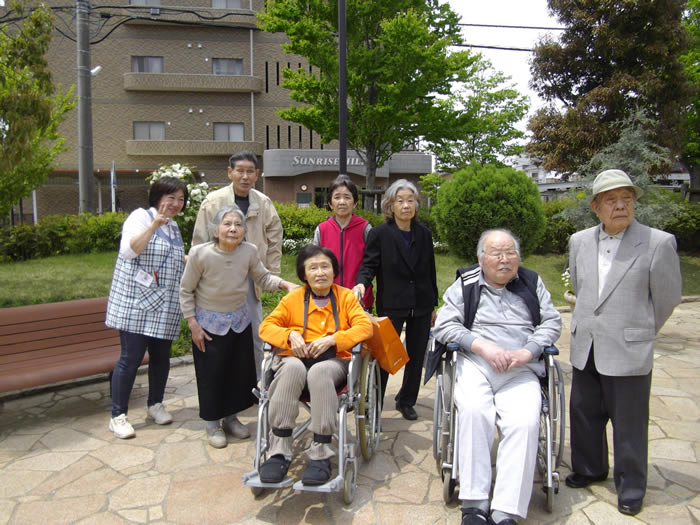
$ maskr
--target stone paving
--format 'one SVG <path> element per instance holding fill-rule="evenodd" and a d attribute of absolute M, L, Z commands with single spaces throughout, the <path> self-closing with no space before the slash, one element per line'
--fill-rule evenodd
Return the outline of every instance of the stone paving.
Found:
<path fill-rule="evenodd" d="M 41 391 L 31 395 L 0 397 L 0 524 L 80 523 L 85 524 L 154 523 L 168 524 L 209 523 L 350 523 L 365 524 L 442 523 L 457 524 L 460 520 L 459 504 L 444 505 L 442 498 L 442 486 L 432 455 L 432 406 L 434 379 L 422 389 L 417 409 L 420 418 L 413 423 L 402 419 L 389 401 L 383 415 L 383 432 L 379 450 L 368 464 L 359 459 L 358 486 L 353 505 L 343 505 L 342 494 L 295 493 L 292 489 L 263 493 L 257 500 L 241 482 L 241 476 L 252 468 L 254 440 L 231 440 L 225 450 L 208 447 L 198 412 L 193 365 L 172 367 L 165 401 L 175 419 L 170 426 L 157 426 L 145 420 L 147 376 L 140 373 L 132 396 L 130 418 L 137 432 L 134 440 L 116 440 L 107 428 L 110 403 L 108 383 L 102 381 Z M 643 523 L 700 524 L 700 331 L 700 301 L 680 304 L 658 338 L 652 389 L 649 460 L 649 484 L 644 510 L 634 519 L 617 513 L 613 479 L 581 490 L 571 490 L 562 483 L 552 514 L 547 513 L 540 485 L 534 485 L 527 524 L 550 523 L 588 524 Z M 559 345 L 568 388 L 571 367 L 568 362 L 568 326 L 571 315 L 564 312 L 565 331 Z M 254 432 L 256 413 L 252 408 L 241 419 Z M 562 479 L 569 473 L 568 438 L 561 470 Z M 387 399 L 399 388 L 399 377 L 390 378 Z M 295 462 L 290 472 L 300 475 L 300 461 Z"/>

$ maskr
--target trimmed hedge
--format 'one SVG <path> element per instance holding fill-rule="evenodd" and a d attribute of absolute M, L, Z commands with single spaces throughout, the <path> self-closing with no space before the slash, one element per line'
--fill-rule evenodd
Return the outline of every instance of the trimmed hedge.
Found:
<path fill-rule="evenodd" d="M 88 214 L 72 215 L 53 215 L 43 218 L 35 225 L 24 224 L 0 229 L 0 262 L 16 261 L 65 254 L 87 253 L 118 250 L 122 225 L 128 214 L 124 213 L 106 213 L 100 216 Z M 275 203 L 284 230 L 285 252 L 295 253 L 294 246 L 302 245 L 312 238 L 316 226 L 330 215 L 330 211 L 312 206 L 305 208 L 298 208 L 295 204 Z M 357 214 L 365 218 L 374 226 L 385 222 L 381 215 L 356 209 Z M 188 234 L 183 230 L 183 236 Z"/>
<path fill-rule="evenodd" d="M 123 213 L 110 213 L 99 216 L 89 214 L 71 215 L 51 215 L 39 220 L 36 225 L 23 224 L 12 227 L 0 229 L 0 262 L 24 260 L 59 255 L 118 250 L 122 225 L 127 215 Z"/>

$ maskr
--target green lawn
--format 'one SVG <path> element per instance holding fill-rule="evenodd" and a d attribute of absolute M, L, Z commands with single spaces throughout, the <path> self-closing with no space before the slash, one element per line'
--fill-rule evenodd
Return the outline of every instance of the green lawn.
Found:
<path fill-rule="evenodd" d="M 106 253 L 60 256 L 21 262 L 0 264 L 0 307 L 5 307 L 61 301 L 82 298 L 107 296 L 117 253 Z M 556 306 L 566 305 L 563 296 L 564 288 L 560 275 L 566 264 L 566 255 L 533 256 L 526 257 L 523 265 L 539 272 L 552 295 Z M 465 259 L 447 255 L 438 255 L 436 259 L 438 288 L 440 296 L 454 280 L 456 268 L 468 266 L 469 262 Z M 700 295 L 700 256 L 681 256 L 681 267 L 684 279 L 683 295 Z M 294 256 L 284 255 L 282 262 L 282 277 L 297 283 Z M 267 313 L 273 308 L 282 292 L 264 296 L 264 309 Z"/>

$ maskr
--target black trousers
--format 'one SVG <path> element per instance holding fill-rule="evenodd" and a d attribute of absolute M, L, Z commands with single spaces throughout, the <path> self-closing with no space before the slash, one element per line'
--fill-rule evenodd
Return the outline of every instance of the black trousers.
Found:
<path fill-rule="evenodd" d="M 571 424 L 571 454 L 573 472 L 587 476 L 596 477 L 609 474 L 607 433 L 606 426 L 609 419 L 613 424 L 614 465 L 614 479 L 618 497 L 622 501 L 641 499 L 645 496 L 647 478 L 649 402 L 651 382 L 651 373 L 639 376 L 608 376 L 600 374 L 596 369 L 594 348 L 592 347 L 584 370 L 573 369 L 570 404 Z"/>
<path fill-rule="evenodd" d="M 405 323 L 406 328 L 405 344 L 409 359 L 403 370 L 403 379 L 401 388 L 395 398 L 396 404 L 407 406 L 414 406 L 417 400 L 420 387 L 424 358 L 430 331 L 431 318 L 432 312 L 418 317 L 396 316 L 389 316 L 396 332 L 400 335 Z M 381 384 L 381 395 L 382 405 L 389 374 L 383 368 L 380 372 Z"/>

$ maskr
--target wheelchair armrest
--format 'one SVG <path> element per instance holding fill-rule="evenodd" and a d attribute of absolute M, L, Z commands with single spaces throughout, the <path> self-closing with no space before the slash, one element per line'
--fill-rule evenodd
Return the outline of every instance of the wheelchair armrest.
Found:
<path fill-rule="evenodd" d="M 457 343 L 452 342 L 447 344 L 447 350 L 453 352 L 459 351 L 460 349 L 460 345 Z"/>
<path fill-rule="evenodd" d="M 553 345 L 544 348 L 543 350 L 543 354 L 555 356 L 553 355 L 559 355 L 559 351 L 557 347 Z"/>
<path fill-rule="evenodd" d="M 353 346 L 353 347 L 351 351 L 352 354 L 361 354 L 363 341 Z"/>

